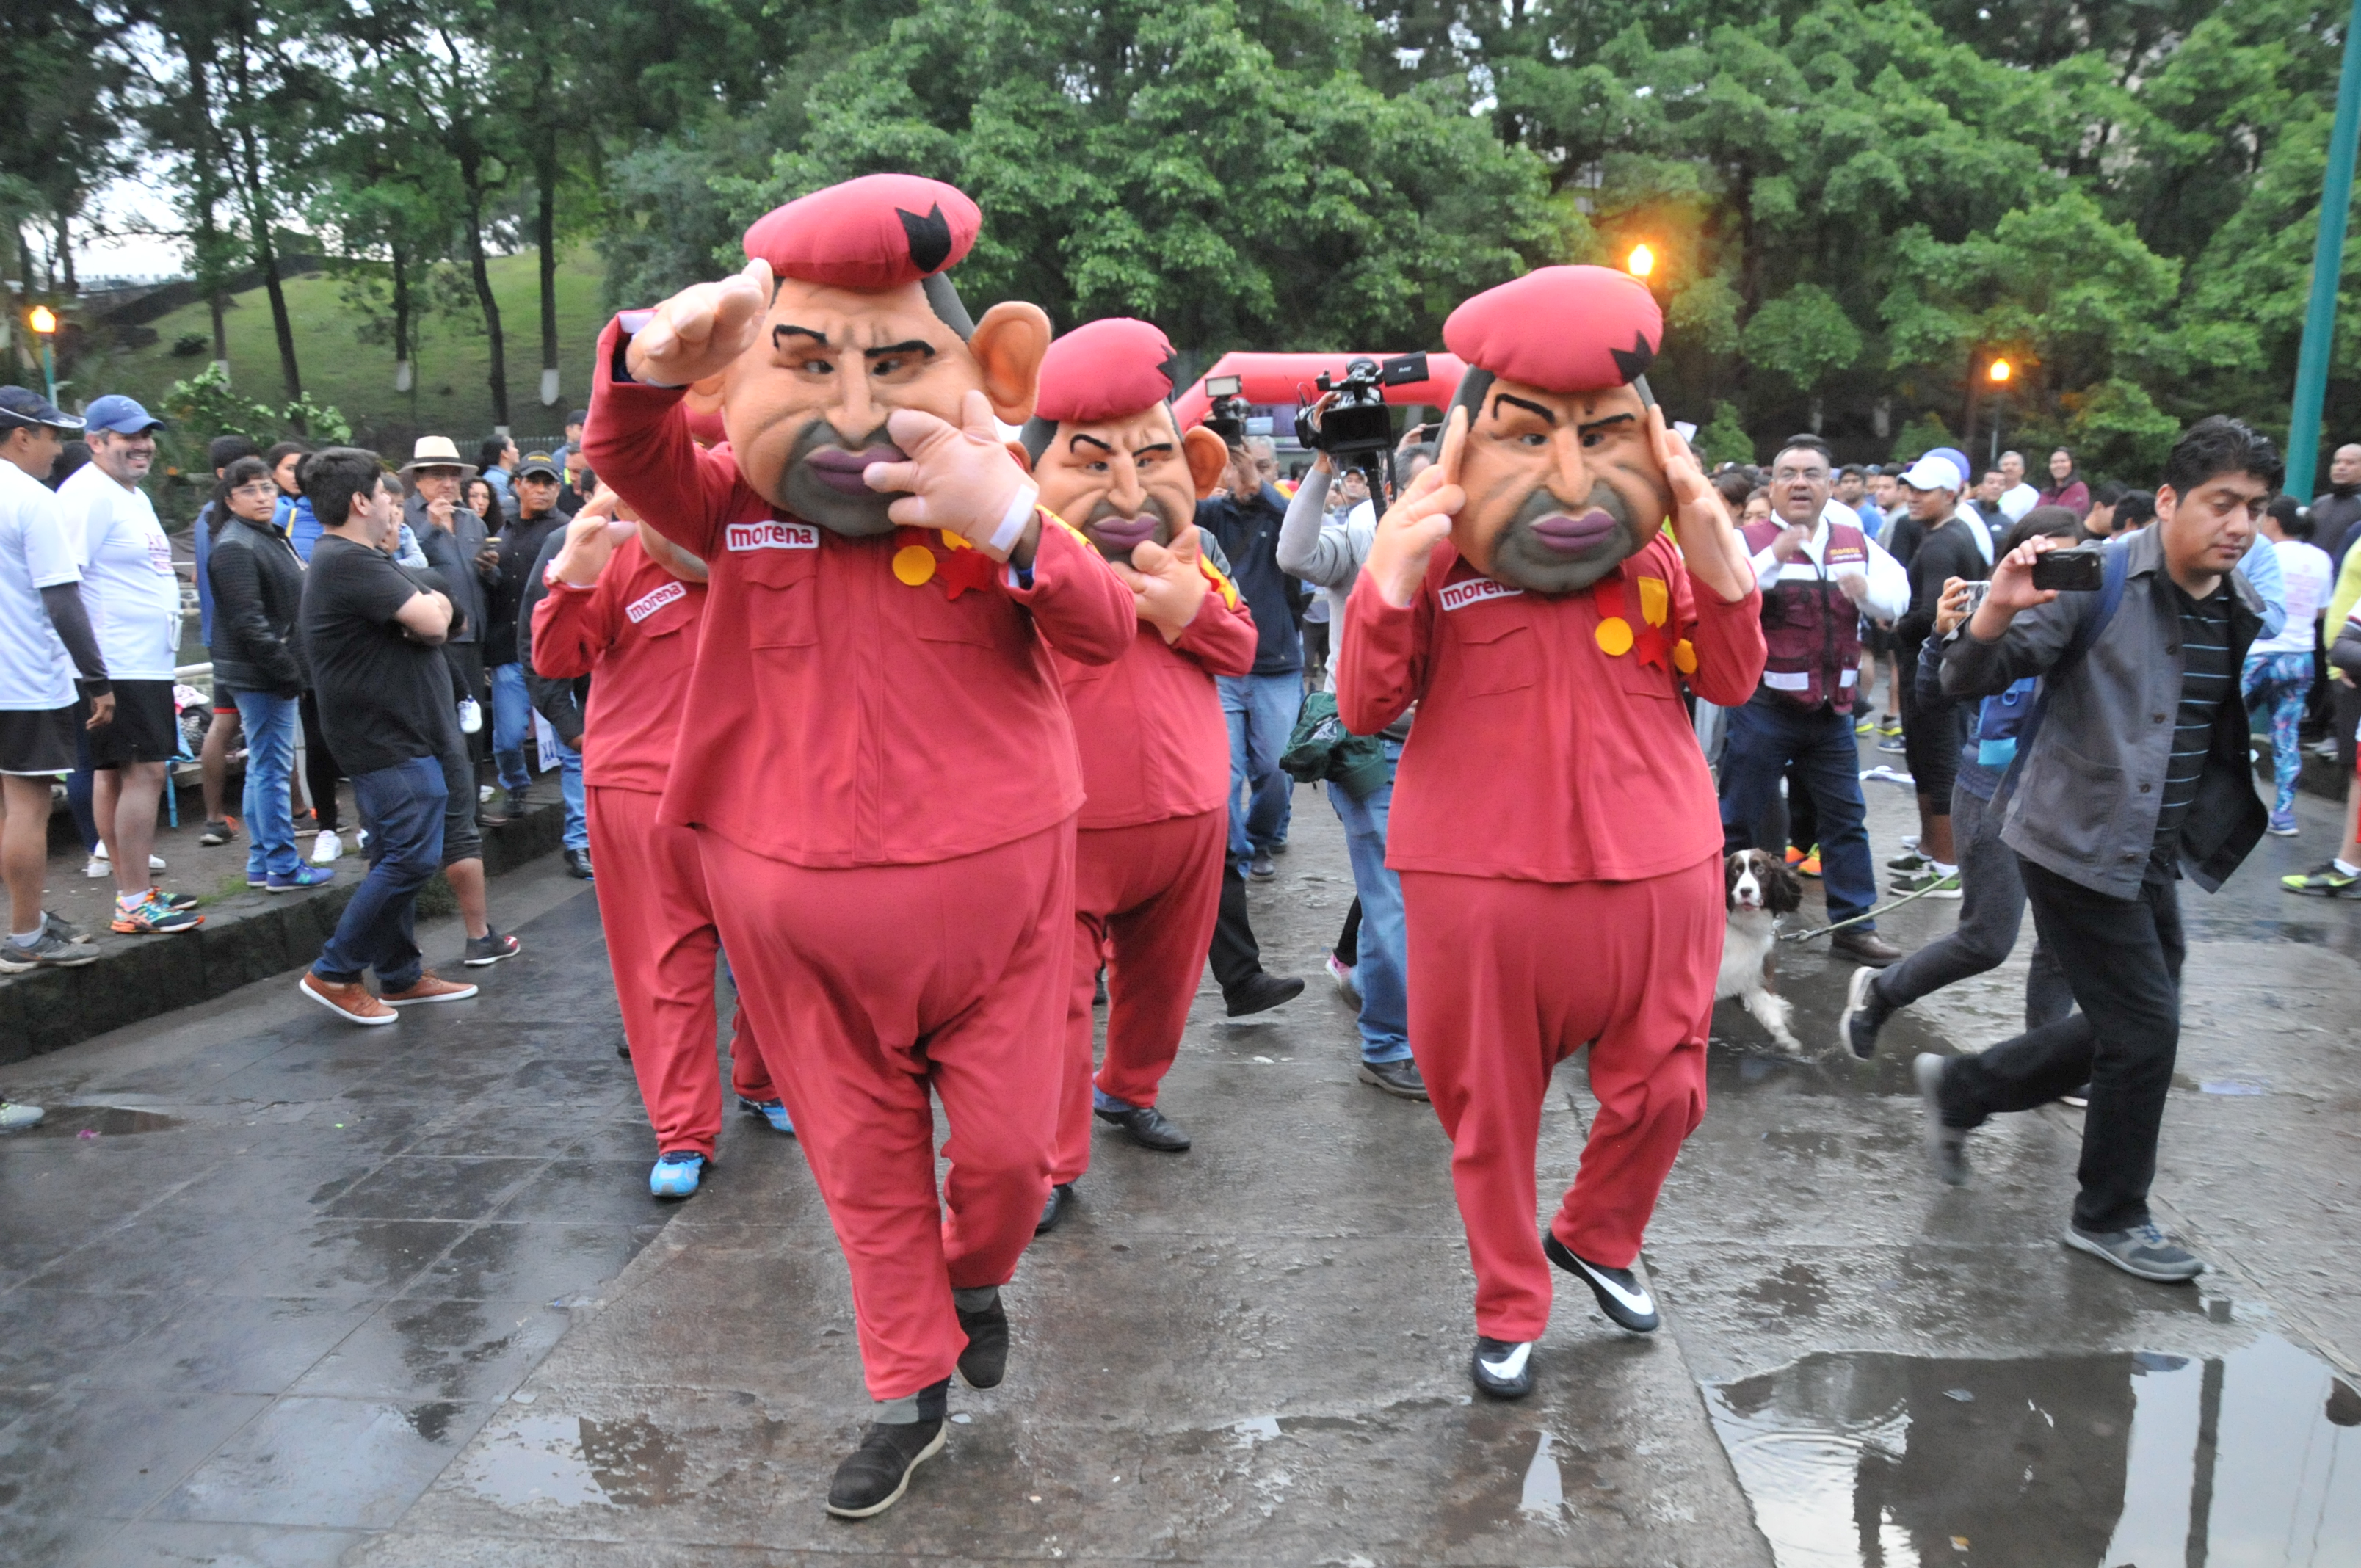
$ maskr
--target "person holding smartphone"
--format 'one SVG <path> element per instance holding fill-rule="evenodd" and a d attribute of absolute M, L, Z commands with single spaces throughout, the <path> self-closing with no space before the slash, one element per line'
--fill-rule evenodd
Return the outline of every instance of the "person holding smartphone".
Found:
<path fill-rule="evenodd" d="M 2045 676 L 2013 767 L 1993 795 L 2004 843 L 2015 851 L 2040 938 L 2055 953 L 2081 1011 L 1966 1058 L 1918 1057 L 1915 1071 L 1928 1114 L 1928 1157 L 1944 1181 L 1965 1184 L 1967 1134 L 1997 1112 L 2029 1110 L 2089 1084 L 2078 1197 L 2062 1242 L 2148 1281 L 2186 1282 L 2206 1266 L 2152 1223 L 2147 1199 L 2178 1045 L 2183 935 L 2177 883 L 2185 873 L 2209 891 L 2218 888 L 2263 837 L 2268 813 L 2256 792 L 2237 674 L 2264 621 L 2261 597 L 2237 570 L 2284 469 L 2275 445 L 2241 422 L 2213 415 L 2186 430 L 2169 454 L 2157 493 L 2157 526 L 2104 546 L 2095 588 L 2064 592 L 2041 587 L 2038 564 L 2059 542 L 2033 537 L 1998 561 L 1988 593 L 1944 656 L 1942 688 L 1953 697 L 1993 696 L 2026 675 Z"/>

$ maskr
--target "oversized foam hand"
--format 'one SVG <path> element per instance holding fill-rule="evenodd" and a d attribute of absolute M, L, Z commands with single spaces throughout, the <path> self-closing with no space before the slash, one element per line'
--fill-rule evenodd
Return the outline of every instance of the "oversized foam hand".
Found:
<path fill-rule="evenodd" d="M 685 387 L 722 372 L 754 342 L 774 291 L 769 262 L 756 258 L 738 275 L 722 280 L 691 285 L 656 307 L 650 321 L 632 337 L 626 352 L 626 364 L 633 378 L 651 386 Z"/>
<path fill-rule="evenodd" d="M 1710 484 L 1685 439 L 1666 424 L 1661 406 L 1652 403 L 1646 411 L 1647 430 L 1674 499 L 1673 530 L 1690 576 L 1715 592 L 1724 602 L 1736 603 L 1756 587 L 1751 559 L 1718 491 Z"/>
<path fill-rule="evenodd" d="M 1364 569 L 1372 575 L 1383 599 L 1397 609 L 1411 607 L 1436 547 L 1449 536 L 1455 516 L 1466 504 L 1466 492 L 1457 481 L 1468 422 L 1468 411 L 1463 407 L 1453 410 L 1437 461 L 1421 473 L 1379 520 Z"/>
<path fill-rule="evenodd" d="M 1200 566 L 1201 543 L 1199 532 L 1193 524 L 1184 523 L 1175 532 L 1169 546 L 1159 545 L 1150 539 L 1134 547 L 1130 565 L 1111 562 L 1112 570 L 1133 590 L 1138 620 L 1156 627 L 1169 645 L 1177 641 L 1198 613 L 1212 585 Z"/>
<path fill-rule="evenodd" d="M 957 427 L 930 413 L 903 409 L 890 414 L 887 430 L 895 446 L 907 455 L 906 461 L 873 463 L 864 470 L 863 479 L 874 491 L 904 493 L 887 510 L 895 524 L 939 529 L 959 534 L 993 559 L 1030 563 L 1039 521 L 1032 504 L 1039 490 L 1001 441 L 989 401 L 981 390 L 971 390 L 961 403 L 961 424 Z"/>

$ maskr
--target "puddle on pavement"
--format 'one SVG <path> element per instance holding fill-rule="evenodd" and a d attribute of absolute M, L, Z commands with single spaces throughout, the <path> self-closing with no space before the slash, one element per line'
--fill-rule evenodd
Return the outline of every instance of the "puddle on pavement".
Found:
<path fill-rule="evenodd" d="M 115 1106 L 50 1106 L 41 1124 L 29 1131 L 29 1136 L 74 1138 L 126 1135 L 163 1131 L 183 1125 L 182 1118 L 157 1112 Z"/>
<path fill-rule="evenodd" d="M 693 1489 L 686 1484 L 686 1454 L 645 1417 L 610 1422 L 555 1414 L 523 1417 L 490 1437 L 464 1464 L 458 1480 L 467 1490 L 506 1508 L 522 1508 L 539 1502 L 569 1508 L 597 1505 L 623 1508 L 658 1507 L 685 1499 Z"/>
<path fill-rule="evenodd" d="M 2361 1392 L 2312 1354 L 2269 1333 L 2214 1360 L 2150 1353 L 2009 1360 L 1951 1360 L 1870 1353 L 1817 1354 L 1774 1373 L 1706 1387 L 1709 1413 L 1781 1568 L 1897 1568 L 1938 1563 L 2069 1564 L 2114 1568 L 2239 1568 L 2263 1564 L 2331 1568 L 2361 1566 Z"/>

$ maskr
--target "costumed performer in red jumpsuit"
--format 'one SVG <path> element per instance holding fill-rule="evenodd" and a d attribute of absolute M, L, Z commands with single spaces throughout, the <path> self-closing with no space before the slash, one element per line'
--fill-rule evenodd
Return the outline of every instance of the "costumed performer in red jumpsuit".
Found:
<path fill-rule="evenodd" d="M 721 937 L 848 1261 L 873 1420 L 829 1490 L 829 1513 L 861 1519 L 889 1507 L 942 1441 L 950 1371 L 988 1387 L 1003 1376 L 1010 1329 L 999 1295 L 1033 1233 L 1049 1187 L 1071 943 L 1074 821 L 1083 797 L 1075 740 L 1049 655 L 1110 663 L 1129 650 L 1138 621 L 1133 594 L 1082 536 L 1037 507 L 1038 489 L 994 427 L 1029 418 L 1049 323 L 1037 306 L 1002 302 L 972 321 L 942 271 L 967 253 L 982 222 L 974 203 L 949 185 L 907 175 L 872 175 L 799 198 L 749 228 L 745 272 L 616 320 L 603 333 L 584 449 L 594 468 L 661 532 L 709 565 L 706 626 L 658 821 L 694 831 Z M 700 452 L 680 408 L 684 388 L 719 373 L 730 454 Z M 949 1178 L 937 1197 L 931 1098 L 949 1119 Z"/>
<path fill-rule="evenodd" d="M 612 490 L 605 488 L 577 513 L 545 576 L 547 592 L 533 608 L 531 645 L 535 672 L 553 681 L 591 677 L 582 739 L 587 810 L 594 860 L 612 872 L 598 889 L 600 915 L 633 1069 L 660 1151 L 648 1180 L 653 1196 L 675 1200 L 694 1194 L 713 1157 L 721 1118 L 714 971 L 719 939 L 694 833 L 656 819 L 695 663 L 708 580 L 704 563 L 634 518 Z M 769 1080 L 747 1008 L 740 1006 L 733 1023 L 731 1082 L 740 1106 L 782 1131 L 793 1131 L 789 1116 Z"/>
<path fill-rule="evenodd" d="M 1450 315 L 1444 339 L 1470 366 L 1450 410 L 1442 455 L 1386 514 L 1349 601 L 1336 681 L 1341 717 L 1356 733 L 1375 733 L 1416 702 L 1419 716 L 1400 763 L 1387 851 L 1405 895 L 1411 1040 L 1435 1111 L 1453 1144 L 1453 1179 L 1477 1281 L 1473 1380 L 1483 1394 L 1515 1398 L 1532 1388 L 1531 1352 L 1549 1320 L 1552 1262 L 1587 1283 L 1611 1321 L 1641 1333 L 1658 1325 L 1653 1299 L 1632 1269 L 1661 1184 L 1704 1110 L 1706 1040 L 1725 927 L 1721 833 L 1713 787 L 1679 695 L 1684 675 L 1703 699 L 1733 706 L 1751 696 L 1765 658 L 1758 592 L 1743 545 L 1686 443 L 1668 430 L 1642 378 L 1661 340 L 1662 316 L 1643 284 L 1600 267 L 1548 267 L 1474 297 Z M 1541 1113 L 1553 1069 L 1587 1041 L 1597 1113 L 1572 1190 L 1537 1236 L 1535 1161 Z"/>
<path fill-rule="evenodd" d="M 1087 323 L 1054 342 L 1044 361 L 1038 411 L 1022 433 L 1045 507 L 1077 526 L 1136 592 L 1138 625 L 1125 657 L 1110 664 L 1055 659 L 1081 748 L 1086 799 L 1080 819 L 1064 1076 L 1053 1184 L 1038 1229 L 1053 1228 L 1089 1162 L 1093 1112 L 1150 1150 L 1184 1152 L 1191 1140 L 1158 1108 L 1159 1086 L 1174 1058 L 1203 969 L 1221 894 L 1230 754 L 1215 675 L 1246 674 L 1256 659 L 1257 630 L 1238 591 L 1202 553 L 1205 541 L 1192 521 L 1196 502 L 1220 482 L 1229 456 L 1221 437 L 1201 427 L 1181 433 L 1169 407 L 1174 354 L 1163 332 L 1145 321 L 1116 317 Z M 1096 972 L 1106 961 L 1109 1000 L 1104 1064 L 1093 1078 L 1093 1014 Z"/>

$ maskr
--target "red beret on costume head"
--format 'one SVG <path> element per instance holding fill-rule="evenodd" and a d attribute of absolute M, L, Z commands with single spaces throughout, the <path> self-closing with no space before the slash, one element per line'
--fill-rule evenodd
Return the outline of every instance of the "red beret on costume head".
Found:
<path fill-rule="evenodd" d="M 748 258 L 765 259 L 778 277 L 864 291 L 883 291 L 921 280 L 946 269 L 966 257 L 979 233 L 983 215 L 973 201 L 948 183 L 908 174 L 886 173 L 861 177 L 804 196 L 767 214 L 747 230 L 742 243 Z"/>
<path fill-rule="evenodd" d="M 1544 267 L 1477 295 L 1461 303 L 1444 324 L 1444 345 L 1477 372 L 1563 394 L 1598 391 L 1639 381 L 1662 345 L 1663 313 L 1645 284 L 1620 271 L 1596 266 Z"/>
<path fill-rule="evenodd" d="M 1049 348 L 1042 366 L 1036 416 L 1053 422 L 1089 422 L 1127 417 L 1170 399 L 1174 391 L 1175 355 L 1164 333 L 1149 323 L 1131 318 L 1109 318 L 1089 323 L 1057 339 Z"/>

